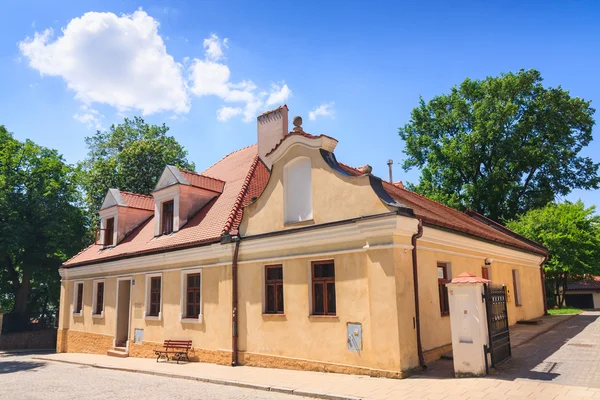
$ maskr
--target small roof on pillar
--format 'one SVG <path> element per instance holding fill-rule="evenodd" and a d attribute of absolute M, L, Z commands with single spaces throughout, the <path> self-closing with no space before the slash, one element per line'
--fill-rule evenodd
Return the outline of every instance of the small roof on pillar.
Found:
<path fill-rule="evenodd" d="M 456 277 L 452 279 L 451 283 L 453 284 L 458 283 L 490 283 L 491 281 L 487 279 L 481 278 L 467 272 L 463 272 Z"/>

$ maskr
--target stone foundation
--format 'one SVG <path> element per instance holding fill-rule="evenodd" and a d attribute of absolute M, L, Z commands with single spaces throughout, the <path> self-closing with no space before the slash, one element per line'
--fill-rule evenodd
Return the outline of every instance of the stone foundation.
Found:
<path fill-rule="evenodd" d="M 224 365 L 231 365 L 231 352 L 223 350 L 211 350 L 192 347 L 189 352 L 189 359 L 193 362 L 203 362 Z M 129 354 L 132 357 L 147 358 L 157 358 L 153 350 L 159 350 L 164 348 L 163 343 L 145 342 L 138 344 L 134 344 L 130 341 Z"/>
<path fill-rule="evenodd" d="M 275 356 L 244 352 L 239 351 L 238 356 L 240 365 L 244 365 L 257 367 L 286 369 L 297 370 L 323 372 L 338 373 L 360 375 L 367 375 L 373 377 L 381 377 L 401 379 L 408 376 L 409 372 L 394 371 L 373 369 L 371 368 L 331 363 L 293 358 Z"/>
<path fill-rule="evenodd" d="M 442 355 L 452 350 L 452 344 L 448 344 L 439 347 L 424 351 L 423 354 L 425 364 L 427 364 L 440 359 Z"/>
<path fill-rule="evenodd" d="M 94 354 L 101 354 L 105 355 L 108 350 L 113 349 L 113 336 L 92 333 L 79 331 L 67 330 L 63 330 L 57 334 L 57 351 L 60 352 L 83 353 Z"/>

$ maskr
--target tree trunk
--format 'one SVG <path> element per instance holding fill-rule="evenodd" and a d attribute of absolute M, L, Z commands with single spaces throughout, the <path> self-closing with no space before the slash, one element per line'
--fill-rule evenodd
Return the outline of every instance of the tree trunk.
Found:
<path fill-rule="evenodd" d="M 12 311 L 16 313 L 26 313 L 29 301 L 29 297 L 31 288 L 31 279 L 28 273 L 23 273 L 22 279 L 20 284 L 16 291 L 15 296 L 15 301 L 14 306 Z"/>

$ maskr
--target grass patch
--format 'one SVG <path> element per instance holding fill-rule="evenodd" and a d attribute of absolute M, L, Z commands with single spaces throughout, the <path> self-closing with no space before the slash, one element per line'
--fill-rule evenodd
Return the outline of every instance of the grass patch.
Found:
<path fill-rule="evenodd" d="M 553 309 L 549 309 L 548 312 L 551 315 L 557 315 L 574 314 L 578 314 L 582 312 L 584 310 L 576 308 L 566 307 L 567 308 Z"/>

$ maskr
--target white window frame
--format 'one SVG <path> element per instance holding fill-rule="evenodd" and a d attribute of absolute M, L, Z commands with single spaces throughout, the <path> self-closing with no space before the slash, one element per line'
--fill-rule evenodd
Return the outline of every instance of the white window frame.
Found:
<path fill-rule="evenodd" d="M 312 166 L 310 158 L 306 157 L 298 157 L 285 164 L 283 173 L 284 179 L 284 224 L 294 224 L 313 220 L 314 215 L 312 191 Z M 292 215 L 292 210 L 290 208 L 290 199 L 296 199 L 304 195 L 305 193 L 307 197 L 309 212 L 304 218 L 298 219 L 298 217 Z M 291 182 L 289 175 L 291 170 L 297 167 L 297 165 L 302 163 L 308 163 L 308 167 L 309 177 L 308 182 Z"/>
<path fill-rule="evenodd" d="M 101 246 L 104 248 L 111 248 L 117 245 L 118 233 L 118 211 L 117 207 L 113 207 L 105 212 L 101 212 L 101 236 L 100 234 Z M 107 220 L 114 217 L 113 232 L 113 240 L 112 245 L 105 245 L 105 239 Z"/>
<path fill-rule="evenodd" d="M 85 293 L 85 288 L 84 281 L 82 280 L 80 281 L 75 281 L 73 287 L 73 313 L 71 313 L 75 316 L 83 316 L 84 303 L 83 302 L 84 297 Z M 78 291 L 77 289 L 79 284 L 83 285 L 82 294 L 82 307 L 80 311 L 78 312 L 75 311 L 77 306 L 78 298 Z"/>
<path fill-rule="evenodd" d="M 164 203 L 172 200 L 174 204 L 173 215 L 173 231 L 170 235 L 179 231 L 180 220 L 179 215 L 180 211 L 179 202 L 180 197 L 178 185 L 174 185 L 163 189 L 158 193 L 154 193 L 155 205 L 155 236 L 163 236 L 161 231 L 162 223 L 162 207 Z"/>
<path fill-rule="evenodd" d="M 106 286 L 105 279 L 96 279 L 98 280 L 93 280 L 93 292 L 92 307 L 91 314 L 92 318 L 104 318 L 105 303 L 106 291 Z M 103 283 L 104 285 L 104 290 L 103 299 L 102 310 L 100 314 L 96 314 L 95 312 L 97 304 L 97 288 L 99 283 Z"/>
<path fill-rule="evenodd" d="M 145 297 L 144 318 L 147 320 L 162 320 L 163 293 L 163 280 L 162 273 L 153 273 L 149 274 L 146 274 L 145 283 Z M 153 316 L 147 314 L 150 312 L 150 302 L 151 282 L 151 278 L 155 277 L 160 277 L 161 281 L 160 282 L 160 298 L 159 311 L 158 316 Z"/>
<path fill-rule="evenodd" d="M 180 301 L 180 322 L 185 323 L 196 323 L 200 324 L 203 323 L 203 289 L 204 285 L 203 272 L 203 268 L 194 268 L 192 269 L 185 269 L 181 271 Z M 186 310 L 187 281 L 187 275 L 192 274 L 197 274 L 198 272 L 200 275 L 200 313 L 197 318 L 185 318 Z"/>

